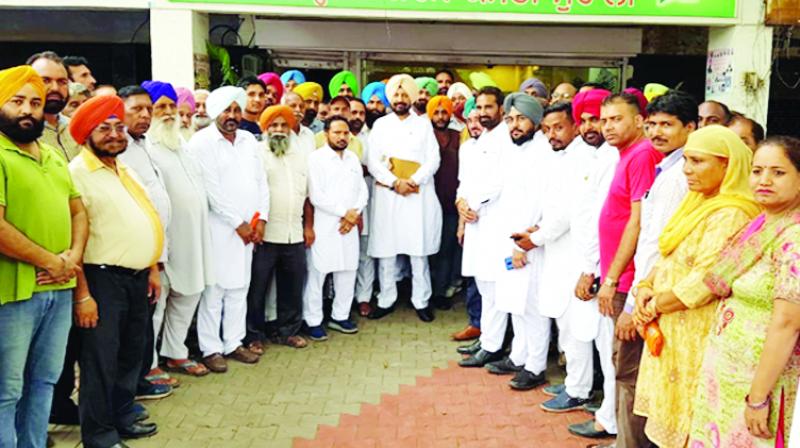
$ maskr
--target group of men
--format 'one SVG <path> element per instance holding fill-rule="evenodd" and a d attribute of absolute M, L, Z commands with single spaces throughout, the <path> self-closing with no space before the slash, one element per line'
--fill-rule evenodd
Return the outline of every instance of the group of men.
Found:
<path fill-rule="evenodd" d="M 566 82 L 550 92 L 539 79 L 529 79 L 508 97 L 495 86 L 468 87 L 447 70 L 416 79 L 404 73 L 362 87 L 353 73 L 344 70 L 330 79 L 327 102 L 322 87 L 296 70 L 244 78 L 237 86 L 192 91 L 157 80 L 101 92 L 85 59 L 44 52 L 32 56 L 26 65 L 0 71 L 0 344 L 0 446 L 44 446 L 48 422 L 78 424 L 86 447 L 124 447 L 124 439 L 152 436 L 158 429 L 138 400 L 168 397 L 181 382 L 166 371 L 195 376 L 226 372 L 228 360 L 257 364 L 268 340 L 295 348 L 329 338 L 325 328 L 349 335 L 359 331 L 350 311 L 377 320 L 395 311 L 398 280 L 411 276 L 411 302 L 421 322 L 434 321 L 433 308 L 450 309 L 454 289 L 464 287 L 470 323 L 452 338 L 476 341 L 459 349 L 462 367 L 485 367 L 494 374 L 515 374 L 510 387 L 524 391 L 543 385 L 553 318 L 558 326 L 558 345 L 567 357 L 565 385 L 545 388 L 555 397 L 542 405 L 545 410 L 564 413 L 588 404 L 593 385 L 593 343 L 599 354 L 605 399 L 594 420 L 570 427 L 575 434 L 599 438 L 619 433 L 618 444 L 636 447 L 637 418 L 628 414 L 638 363 L 630 315 L 622 310 L 633 273 L 633 256 L 648 260 L 666 213 L 659 183 L 680 164 L 680 148 L 697 121 L 698 107 L 688 95 L 671 90 L 649 104 L 640 92 L 613 94 L 590 84 L 578 90 Z M 764 136 L 756 123 L 709 101 L 700 106 L 700 124 L 727 121 L 754 144 Z M 202 362 L 191 359 L 186 343 L 194 318 Z M 71 400 L 77 363 L 81 375 L 78 406 Z M 514 331 L 509 355 L 504 352 L 508 321 Z M 333 299 L 329 317 L 324 314 L 324 298 Z"/>

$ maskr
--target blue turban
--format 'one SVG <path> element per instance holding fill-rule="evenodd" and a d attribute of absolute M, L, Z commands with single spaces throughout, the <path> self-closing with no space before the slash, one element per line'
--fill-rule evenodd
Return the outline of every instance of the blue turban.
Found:
<path fill-rule="evenodd" d="M 178 97 L 176 91 L 170 83 L 166 83 L 159 81 L 144 81 L 141 85 L 148 93 L 153 103 L 156 103 L 161 97 L 165 96 L 174 101 L 177 105 Z"/>
<path fill-rule="evenodd" d="M 285 86 L 290 80 L 294 80 L 297 84 L 301 84 L 307 81 L 304 75 L 300 70 L 292 69 L 285 72 L 280 76 L 281 81 Z"/>
<path fill-rule="evenodd" d="M 535 90 L 538 97 L 548 99 L 549 95 L 547 87 L 542 81 L 537 78 L 530 78 L 523 81 L 519 88 L 519 92 L 525 92 L 526 89 L 532 88 Z"/>
<path fill-rule="evenodd" d="M 539 125 L 543 117 L 543 108 L 540 102 L 534 98 L 524 93 L 516 92 L 506 97 L 503 107 L 506 114 L 511 112 L 512 107 L 531 120 L 535 125 Z"/>
<path fill-rule="evenodd" d="M 362 99 L 364 103 L 368 103 L 373 96 L 377 96 L 386 107 L 391 106 L 386 96 L 385 89 L 386 85 L 382 82 L 377 81 L 369 84 L 365 87 L 362 93 Z"/>

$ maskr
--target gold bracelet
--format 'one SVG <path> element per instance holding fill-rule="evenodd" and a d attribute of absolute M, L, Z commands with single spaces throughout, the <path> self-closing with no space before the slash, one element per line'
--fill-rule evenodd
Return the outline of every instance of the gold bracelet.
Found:
<path fill-rule="evenodd" d="M 653 283 L 647 280 L 642 280 L 636 285 L 637 289 L 648 288 L 652 290 L 653 288 Z"/>

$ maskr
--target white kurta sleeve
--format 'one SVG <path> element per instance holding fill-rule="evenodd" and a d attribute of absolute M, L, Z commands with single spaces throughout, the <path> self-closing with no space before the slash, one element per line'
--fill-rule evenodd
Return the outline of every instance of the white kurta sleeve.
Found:
<path fill-rule="evenodd" d="M 361 213 L 368 204 L 369 194 L 367 184 L 362 176 L 357 183 L 359 189 L 356 201 L 353 207 Z M 360 166 L 357 167 L 360 169 Z M 355 165 L 359 165 L 358 163 Z"/>
<path fill-rule="evenodd" d="M 478 211 L 484 206 L 496 201 L 499 198 L 504 186 L 504 181 L 507 170 L 507 164 L 510 164 L 505 160 L 506 154 L 505 155 L 506 148 L 501 148 L 501 153 L 500 158 L 494 167 L 488 168 L 492 171 L 488 173 L 481 171 L 480 173 L 475 169 L 476 179 L 470 181 L 470 188 L 466 193 L 465 198 L 471 210 Z"/>
<path fill-rule="evenodd" d="M 245 222 L 245 218 L 239 216 L 235 207 L 230 204 L 230 200 L 225 193 L 218 171 L 214 169 L 216 163 L 213 148 L 205 147 L 198 147 L 194 152 L 201 172 L 209 203 L 209 207 L 211 211 L 220 215 L 225 222 L 235 229 Z"/>
<path fill-rule="evenodd" d="M 540 182 L 538 192 L 539 199 L 543 205 L 541 220 L 537 224 L 539 229 L 530 236 L 531 242 L 540 247 L 551 243 L 569 231 L 570 223 L 570 208 L 574 198 L 569 194 L 573 185 L 569 185 L 570 176 L 566 175 L 554 165 L 539 172 L 540 178 L 547 177 L 546 188 L 542 188 L 546 182 Z"/>
<path fill-rule="evenodd" d="M 382 161 L 385 159 L 383 152 L 383 146 L 381 143 L 381 134 L 383 134 L 383 126 L 376 122 L 376 128 L 369 134 L 367 149 L 369 152 L 367 159 L 367 166 L 370 173 L 378 182 L 386 186 L 393 186 L 397 178 Z"/>
<path fill-rule="evenodd" d="M 348 211 L 347 207 L 339 202 L 334 192 L 328 191 L 325 187 L 325 183 L 326 169 L 325 164 L 320 157 L 314 157 L 318 154 L 314 152 L 308 161 L 308 167 L 309 171 L 308 182 L 309 198 L 314 208 L 329 214 L 339 217 L 344 217 Z"/>
<path fill-rule="evenodd" d="M 437 171 L 441 161 L 438 143 L 434 134 L 432 128 L 429 124 L 425 126 L 420 126 L 420 128 L 425 130 L 425 134 L 423 140 L 425 159 L 416 172 L 411 176 L 411 180 L 418 185 L 421 185 L 430 182 Z"/>
<path fill-rule="evenodd" d="M 588 191 L 583 194 L 580 203 L 576 204 L 578 216 L 576 222 L 580 225 L 577 230 L 578 240 L 578 246 L 580 249 L 581 257 L 580 261 L 582 273 L 596 273 L 598 270 L 600 257 L 599 248 L 599 239 L 598 218 L 597 211 L 599 207 L 596 202 L 600 199 L 596 192 L 600 187 L 597 181 L 597 173 L 593 172 L 586 187 Z"/>

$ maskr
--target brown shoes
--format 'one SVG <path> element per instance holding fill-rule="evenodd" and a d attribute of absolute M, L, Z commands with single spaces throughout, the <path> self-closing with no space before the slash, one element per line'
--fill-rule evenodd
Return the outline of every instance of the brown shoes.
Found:
<path fill-rule="evenodd" d="M 239 346 L 236 350 L 225 356 L 245 364 L 256 364 L 259 360 L 259 356 L 249 350 L 243 346 Z"/>
<path fill-rule="evenodd" d="M 358 307 L 359 311 L 359 315 L 362 317 L 366 317 L 371 313 L 373 309 L 369 302 L 362 302 L 364 303 L 359 303 Z"/>
<path fill-rule="evenodd" d="M 265 348 L 263 342 L 259 340 L 256 340 L 247 345 L 247 349 L 251 352 L 259 356 L 259 357 L 263 355 L 265 352 Z"/>
<path fill-rule="evenodd" d="M 470 325 L 464 329 L 458 332 L 451 335 L 452 339 L 456 341 L 464 341 L 473 340 L 479 338 L 481 334 L 481 329 L 477 328 Z"/>
<path fill-rule="evenodd" d="M 280 338 L 278 343 L 294 348 L 305 348 L 308 344 L 307 340 L 301 336 L 295 335 L 284 338 Z"/>
<path fill-rule="evenodd" d="M 226 361 L 222 355 L 218 353 L 213 354 L 203 358 L 203 363 L 211 372 L 218 373 L 223 373 L 227 372 L 228 366 Z"/>

